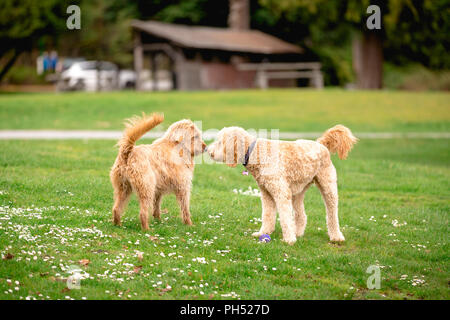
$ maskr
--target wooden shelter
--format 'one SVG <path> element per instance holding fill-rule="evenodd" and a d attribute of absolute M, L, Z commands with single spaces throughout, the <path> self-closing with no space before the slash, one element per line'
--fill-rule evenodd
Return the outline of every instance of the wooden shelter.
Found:
<path fill-rule="evenodd" d="M 298 62 L 304 49 L 257 30 L 178 25 L 152 21 L 145 21 L 133 20 L 131 24 L 134 36 L 134 65 L 138 80 L 136 84 L 137 90 L 141 88 L 141 76 L 143 69 L 144 53 L 150 56 L 151 66 L 154 84 L 156 81 L 156 74 L 157 64 L 155 60 L 155 54 L 162 53 L 168 56 L 171 62 L 171 73 L 175 89 L 184 90 L 219 89 L 248 88 L 258 86 L 255 80 L 257 71 L 239 68 L 240 63 Z M 278 86 L 295 86 L 295 79 L 270 79 Z"/>

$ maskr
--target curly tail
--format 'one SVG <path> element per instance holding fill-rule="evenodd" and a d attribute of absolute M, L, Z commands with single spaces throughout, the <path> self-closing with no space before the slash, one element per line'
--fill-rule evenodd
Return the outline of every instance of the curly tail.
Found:
<path fill-rule="evenodd" d="M 346 159 L 348 154 L 358 140 L 352 133 L 348 128 L 342 125 L 336 125 L 325 132 L 317 141 L 323 145 L 328 148 L 331 153 L 335 153 L 337 152 L 340 159 Z"/>
<path fill-rule="evenodd" d="M 118 141 L 119 150 L 119 154 L 122 160 L 126 162 L 130 153 L 133 149 L 136 141 L 142 137 L 146 133 L 159 124 L 164 120 L 164 116 L 162 114 L 154 113 L 148 116 L 143 113 L 142 117 L 136 116 L 126 120 L 125 124 L 126 128 L 123 135 L 122 139 Z"/>

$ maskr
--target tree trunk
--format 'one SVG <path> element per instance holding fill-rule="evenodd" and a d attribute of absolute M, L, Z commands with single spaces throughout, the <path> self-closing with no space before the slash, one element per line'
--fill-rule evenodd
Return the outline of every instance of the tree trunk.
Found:
<path fill-rule="evenodd" d="M 361 37 L 356 36 L 353 41 L 353 66 L 356 76 L 356 84 L 359 89 L 382 89 L 383 59 L 382 42 L 379 35 L 374 32 L 364 32 Z"/>
<path fill-rule="evenodd" d="M 229 11 L 228 22 L 229 28 L 233 29 L 246 30 L 250 28 L 250 21 L 249 0 L 229 0 Z"/>
<path fill-rule="evenodd" d="M 12 56 L 0 72 L 0 81 L 1 81 L 13 65 L 22 52 L 21 50 L 17 49 L 15 49 L 13 56 Z"/>

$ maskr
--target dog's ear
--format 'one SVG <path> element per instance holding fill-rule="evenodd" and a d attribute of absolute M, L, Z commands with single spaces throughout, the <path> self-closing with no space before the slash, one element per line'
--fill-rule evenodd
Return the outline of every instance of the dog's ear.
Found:
<path fill-rule="evenodd" d="M 179 144 L 182 140 L 182 135 L 178 135 L 174 137 L 173 140 L 175 143 L 175 144 Z"/>
<path fill-rule="evenodd" d="M 238 156 L 237 151 L 238 153 L 237 146 L 237 136 L 234 135 L 233 138 L 233 142 L 231 146 L 233 148 L 230 150 L 229 148 L 226 152 L 226 165 L 233 168 L 237 166 L 238 160 Z M 230 163 L 228 163 L 230 160 L 231 153 L 232 151 L 232 162 Z M 230 144 L 228 143 L 227 142 L 227 146 L 224 145 L 224 147 L 230 148 Z"/>
<path fill-rule="evenodd" d="M 180 131 L 176 137 L 175 140 L 177 143 L 181 143 L 184 139 L 192 139 L 195 135 L 196 128 L 194 123 L 190 121 L 190 123 L 188 123 L 184 124 L 183 129 L 180 129 Z M 187 140 L 185 141 L 190 141 L 188 140 Z"/>
<path fill-rule="evenodd" d="M 177 144 L 179 144 L 184 140 L 185 136 L 185 132 L 183 130 L 180 129 L 176 130 L 176 131 L 173 136 L 173 141 Z"/>

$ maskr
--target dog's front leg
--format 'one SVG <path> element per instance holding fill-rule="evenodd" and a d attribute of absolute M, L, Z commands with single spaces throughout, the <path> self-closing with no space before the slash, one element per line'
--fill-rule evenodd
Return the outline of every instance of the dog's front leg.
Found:
<path fill-rule="evenodd" d="M 192 225 L 191 217 L 189 208 L 190 204 L 190 189 L 181 189 L 183 190 L 178 190 L 176 193 L 176 198 L 178 203 L 180 207 L 181 215 L 184 223 L 188 225 Z"/>
<path fill-rule="evenodd" d="M 296 242 L 296 235 L 294 215 L 294 210 L 292 204 L 292 198 L 282 194 L 278 194 L 275 200 L 279 214 L 280 218 L 280 222 L 282 230 L 283 236 L 283 241 L 291 245 Z"/>
<path fill-rule="evenodd" d="M 293 199 L 292 201 L 294 209 L 295 215 L 296 232 L 296 236 L 299 237 L 303 236 L 306 227 L 307 221 L 307 217 L 305 211 L 304 204 L 304 200 L 305 194 L 308 189 L 310 185 L 309 183 L 299 194 L 293 195 Z"/>
<path fill-rule="evenodd" d="M 252 236 L 259 237 L 264 234 L 271 234 L 275 230 L 276 216 L 276 206 L 275 202 L 269 192 L 261 188 L 262 215 L 262 225 L 259 231 L 252 234 Z"/>

